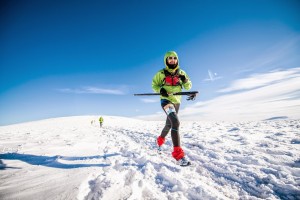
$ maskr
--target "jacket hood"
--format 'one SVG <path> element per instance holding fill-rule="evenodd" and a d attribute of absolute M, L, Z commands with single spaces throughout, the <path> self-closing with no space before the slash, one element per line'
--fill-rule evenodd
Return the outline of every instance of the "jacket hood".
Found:
<path fill-rule="evenodd" d="M 167 70 L 171 73 L 175 72 L 176 70 L 180 68 L 179 65 L 179 59 L 177 53 L 174 51 L 169 51 L 165 54 L 164 59 L 164 63 Z M 170 57 L 168 56 L 177 57 L 177 67 L 174 69 L 170 69 L 167 64 L 167 57 Z"/>

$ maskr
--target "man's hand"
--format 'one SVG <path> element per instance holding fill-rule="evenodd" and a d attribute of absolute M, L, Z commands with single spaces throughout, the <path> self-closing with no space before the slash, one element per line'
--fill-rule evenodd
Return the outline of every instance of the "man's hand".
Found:
<path fill-rule="evenodd" d="M 188 80 L 187 79 L 185 75 L 179 75 L 180 80 L 184 83 Z"/>
<path fill-rule="evenodd" d="M 165 97 L 168 97 L 169 96 L 167 92 L 164 88 L 161 88 L 160 90 L 160 94 Z"/>

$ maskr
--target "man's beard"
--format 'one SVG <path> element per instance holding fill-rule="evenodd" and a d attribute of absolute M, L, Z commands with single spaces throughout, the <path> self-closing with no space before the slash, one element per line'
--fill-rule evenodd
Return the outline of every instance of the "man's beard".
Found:
<path fill-rule="evenodd" d="M 171 69 L 175 69 L 177 67 L 177 63 L 175 64 L 169 64 L 168 62 L 167 66 Z"/>

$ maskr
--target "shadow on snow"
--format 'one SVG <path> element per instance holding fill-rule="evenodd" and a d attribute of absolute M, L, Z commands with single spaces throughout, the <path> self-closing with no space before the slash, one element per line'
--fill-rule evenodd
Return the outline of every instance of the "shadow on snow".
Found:
<path fill-rule="evenodd" d="M 106 167 L 111 165 L 109 164 L 97 164 L 85 163 L 87 164 L 63 163 L 59 162 L 59 160 L 74 161 L 81 161 L 95 159 L 105 159 L 109 157 L 121 155 L 117 153 L 110 154 L 106 154 L 102 156 L 86 156 L 80 157 L 56 156 L 50 156 L 32 155 L 28 154 L 10 153 L 6 153 L 4 154 L 0 154 L 0 159 L 9 160 L 19 160 L 27 163 L 33 165 L 37 165 L 55 168 L 68 169 L 87 167 Z M 17 169 L 21 168 L 9 167 L 0 160 L 0 168 L 1 170 L 9 168 Z"/>

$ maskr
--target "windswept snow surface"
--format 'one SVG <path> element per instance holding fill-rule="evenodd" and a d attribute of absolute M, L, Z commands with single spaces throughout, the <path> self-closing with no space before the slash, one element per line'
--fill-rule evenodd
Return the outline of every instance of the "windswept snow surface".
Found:
<path fill-rule="evenodd" d="M 77 117 L 58 118 L 0 127 L 0 199 L 104 199 L 108 200 L 127 199 L 133 200 L 146 199 L 176 199 L 180 200 L 191 199 L 300 199 L 300 120 L 283 119 L 252 122 L 229 123 L 195 122 L 182 122 L 180 131 L 182 144 L 187 156 L 192 162 L 192 166 L 184 167 L 177 166 L 171 156 L 172 146 L 170 135 L 168 135 L 166 143 L 163 147 L 163 155 L 157 155 L 155 141 L 165 122 L 147 121 L 118 117 L 104 116 L 104 127 L 100 129 L 97 116 L 81 116 Z"/>

